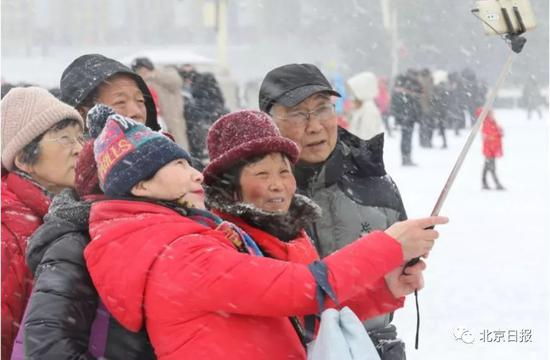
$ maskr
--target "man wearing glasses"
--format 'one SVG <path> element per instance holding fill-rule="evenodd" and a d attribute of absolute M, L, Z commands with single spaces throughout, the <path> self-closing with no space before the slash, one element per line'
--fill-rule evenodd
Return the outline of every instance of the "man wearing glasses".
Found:
<path fill-rule="evenodd" d="M 361 139 L 337 126 L 337 117 L 330 97 L 340 97 L 317 67 L 310 64 L 289 64 L 271 70 L 264 79 L 260 88 L 259 105 L 261 110 L 271 115 L 283 135 L 297 143 L 300 148 L 300 158 L 294 170 L 299 192 L 313 199 L 323 210 L 323 216 L 308 231 L 322 257 L 335 251 L 373 230 L 384 230 L 395 222 L 406 219 L 406 213 L 398 190 L 392 179 L 386 174 L 383 161 L 383 133 L 367 141 Z M 365 325 L 383 359 L 405 359 L 404 343 L 396 337 L 396 329 L 390 322 L 393 314 L 387 314 L 367 321 Z"/>

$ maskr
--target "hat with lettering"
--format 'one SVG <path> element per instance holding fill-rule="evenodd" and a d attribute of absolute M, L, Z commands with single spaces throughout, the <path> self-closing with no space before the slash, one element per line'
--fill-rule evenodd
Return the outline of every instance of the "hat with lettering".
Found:
<path fill-rule="evenodd" d="M 109 116 L 103 129 L 94 142 L 94 155 L 98 170 L 99 184 L 104 193 L 109 196 L 120 196 L 129 195 L 133 186 L 139 182 L 153 177 L 158 170 L 173 160 L 182 159 L 191 160 L 190 155 L 169 138 L 142 125 L 129 118 L 115 114 Z"/>

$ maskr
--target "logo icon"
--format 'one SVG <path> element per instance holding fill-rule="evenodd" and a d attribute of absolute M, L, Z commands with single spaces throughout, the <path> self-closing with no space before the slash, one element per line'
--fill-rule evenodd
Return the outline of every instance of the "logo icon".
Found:
<path fill-rule="evenodd" d="M 452 332 L 454 337 L 456 341 L 460 341 L 466 344 L 473 344 L 475 341 L 475 337 L 467 328 L 463 327 L 457 327 Z"/>

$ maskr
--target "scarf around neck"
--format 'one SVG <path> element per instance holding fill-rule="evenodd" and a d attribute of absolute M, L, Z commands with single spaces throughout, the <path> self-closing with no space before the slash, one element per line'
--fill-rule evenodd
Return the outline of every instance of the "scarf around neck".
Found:
<path fill-rule="evenodd" d="M 282 241 L 287 242 L 296 238 L 300 231 L 321 217 L 321 209 L 317 204 L 307 197 L 297 194 L 294 195 L 288 212 L 284 213 L 275 213 L 267 212 L 247 203 L 230 201 L 225 193 L 216 187 L 205 187 L 206 195 L 206 204 L 211 209 L 215 209 L 242 219 L 247 223 L 260 229 L 276 237 Z"/>

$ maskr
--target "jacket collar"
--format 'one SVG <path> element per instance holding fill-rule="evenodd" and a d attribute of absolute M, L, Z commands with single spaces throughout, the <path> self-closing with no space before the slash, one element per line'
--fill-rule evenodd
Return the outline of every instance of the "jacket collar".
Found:
<path fill-rule="evenodd" d="M 47 214 L 51 199 L 46 191 L 41 188 L 34 182 L 24 177 L 20 173 L 10 172 L 5 179 L 8 190 L 15 194 L 21 203 L 28 207 L 34 214 L 42 218 Z"/>
<path fill-rule="evenodd" d="M 382 176 L 386 175 L 383 159 L 383 155 L 384 137 L 383 133 L 379 134 L 368 140 L 363 140 L 344 129 L 339 127 L 338 130 L 338 140 L 334 150 L 326 161 L 321 164 L 308 164 L 298 163 L 295 167 L 295 175 L 300 189 L 310 188 L 317 189 L 331 186 L 336 183 L 345 175 L 355 176 L 361 178 Z"/>
<path fill-rule="evenodd" d="M 208 207 L 243 220 L 247 223 L 259 228 L 265 231 L 283 241 L 289 241 L 295 238 L 300 232 L 303 229 L 321 217 L 321 211 L 320 207 L 307 197 L 297 194 L 295 194 L 288 212 L 284 214 L 266 212 L 249 204 L 231 201 L 218 188 L 212 187 L 206 187 L 207 203 Z"/>

